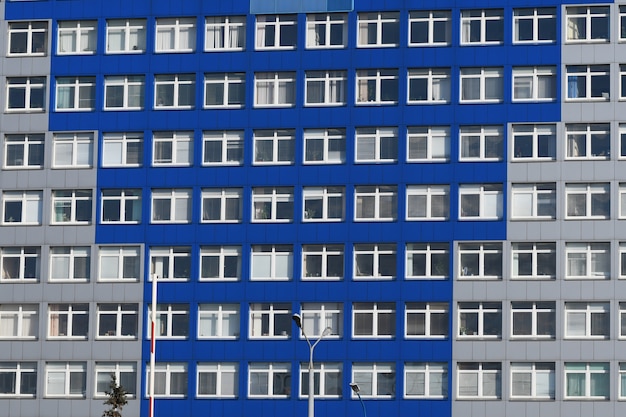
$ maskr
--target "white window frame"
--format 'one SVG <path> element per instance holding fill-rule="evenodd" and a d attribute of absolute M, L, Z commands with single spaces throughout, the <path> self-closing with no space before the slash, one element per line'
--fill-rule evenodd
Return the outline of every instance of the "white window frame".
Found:
<path fill-rule="evenodd" d="M 234 340 L 239 338 L 240 332 L 240 305 L 235 303 L 230 304 L 224 303 L 202 303 L 198 305 L 198 318 L 197 339 L 213 339 Z"/>
<path fill-rule="evenodd" d="M 347 47 L 348 26 L 347 22 L 349 17 L 344 13 L 317 14 L 307 14 L 306 21 L 306 49 L 328 49 L 335 48 L 339 49 Z M 337 35 L 337 29 L 340 29 L 340 36 Z M 337 37 L 340 37 L 340 42 L 337 42 Z"/>
<path fill-rule="evenodd" d="M 253 165 L 290 165 L 294 163 L 296 142 L 295 135 L 295 131 L 291 129 L 278 129 L 274 130 L 254 130 L 253 135 L 254 158 Z"/>
<path fill-rule="evenodd" d="M 449 320 L 450 314 L 448 302 L 407 302 L 405 305 L 405 315 L 404 319 L 405 335 L 405 339 L 447 339 L 449 336 Z"/>
<path fill-rule="evenodd" d="M 151 204 L 151 223 L 191 223 L 191 214 L 192 192 L 188 189 L 152 189 Z M 155 208 L 155 203 L 161 201 L 165 203 L 169 201 L 169 209 L 168 213 L 162 213 L 170 215 L 163 219 L 159 213 L 158 217 Z"/>
<path fill-rule="evenodd" d="M 294 187 L 252 187 L 252 205 L 251 209 L 252 213 L 252 217 L 251 222 L 270 222 L 274 223 L 281 222 L 292 222 L 294 219 Z"/>
<path fill-rule="evenodd" d="M 610 65 L 606 64 L 600 65 L 570 65 L 566 66 L 565 86 L 565 101 L 609 101 L 610 97 L 610 78 L 611 76 Z M 577 83 L 582 81 L 582 86 Z M 580 87 L 585 89 L 580 92 Z"/>
<path fill-rule="evenodd" d="M 237 223 L 242 221 L 243 193 L 243 189 L 239 188 L 207 188 L 202 190 L 201 198 L 202 198 L 202 214 L 201 223 Z M 217 206 L 217 216 L 209 216 L 212 211 L 210 206 Z"/>
<path fill-rule="evenodd" d="M 203 166 L 214 166 L 218 165 L 231 166 L 243 165 L 244 145 L 244 131 L 203 131 Z"/>
<path fill-rule="evenodd" d="M 297 20 L 297 15 L 289 14 L 279 15 L 256 15 L 256 22 L 255 32 L 256 44 L 256 50 L 285 50 L 296 49 L 298 41 Z"/>
<path fill-rule="evenodd" d="M 392 280 L 396 278 L 397 274 L 397 254 L 396 245 L 392 243 L 368 244 L 355 244 L 353 250 L 353 280 Z M 361 270 L 360 266 L 368 267 L 371 262 L 371 271 L 365 270 Z"/>
<path fill-rule="evenodd" d="M 104 110 L 141 110 L 144 108 L 145 96 L 145 75 L 109 75 L 104 77 Z M 118 97 L 113 97 L 115 91 Z"/>
<path fill-rule="evenodd" d="M 396 306 L 394 302 L 354 302 L 352 305 L 352 339 L 392 339 L 396 337 Z M 359 329 L 359 323 L 364 325 L 363 329 Z"/>
<path fill-rule="evenodd" d="M 194 52 L 196 47 L 196 17 L 191 17 L 187 18 L 183 17 L 176 17 L 174 18 L 157 18 L 155 25 L 155 53 L 175 53 Z M 165 43 L 169 40 L 168 44 Z"/>
<path fill-rule="evenodd" d="M 245 88 L 246 80 L 245 73 L 204 73 L 204 91 L 203 108 L 243 108 L 245 105 L 246 92 Z"/>
<path fill-rule="evenodd" d="M 275 362 L 271 363 L 263 362 L 251 362 L 248 366 L 248 398 L 288 398 L 291 394 L 291 363 L 283 363 Z M 257 386 L 257 391 L 252 388 Z M 262 392 L 261 388 L 266 388 Z"/>
<path fill-rule="evenodd" d="M 576 219 L 580 220 L 587 219 L 610 219 L 611 191 L 610 183 L 606 183 L 565 183 L 565 203 L 566 207 L 565 214 L 565 219 Z M 582 199 L 582 212 L 577 212 Z"/>
<path fill-rule="evenodd" d="M 555 302 L 551 301 L 511 301 L 510 325 L 511 327 L 511 340 L 525 339 L 530 340 L 551 340 L 556 338 L 556 309 Z"/>
<path fill-rule="evenodd" d="M 513 8 L 513 44 L 528 44 L 555 43 L 557 35 L 557 21 L 556 17 L 557 13 L 556 8 L 552 7 L 542 7 L 538 8 Z M 525 22 L 532 24 L 532 36 L 528 39 L 520 39 L 520 26 Z M 542 23 L 551 23 L 552 33 L 543 31 L 547 28 L 542 27 Z"/>
<path fill-rule="evenodd" d="M 92 223 L 93 217 L 93 190 L 53 190 L 51 196 L 51 204 L 52 208 L 51 219 L 51 224 L 71 224 L 84 225 Z"/>
<path fill-rule="evenodd" d="M 138 304 L 128 303 L 99 303 L 97 307 L 97 322 L 96 339 L 126 339 L 135 340 L 138 336 L 138 329 L 139 317 Z M 107 326 L 105 324 L 108 318 L 114 321 L 112 328 L 104 332 Z M 129 334 L 128 330 L 133 330 Z"/>
<path fill-rule="evenodd" d="M 86 398 L 86 380 L 87 366 L 86 362 L 78 362 L 73 361 L 69 362 L 45 362 L 45 398 Z M 58 393 L 51 392 L 51 384 L 60 384 L 62 392 Z M 78 381 L 74 378 L 79 376 L 80 387 L 73 386 Z M 81 388 L 79 393 L 77 389 L 77 388 Z"/>
<path fill-rule="evenodd" d="M 450 256 L 449 245 L 446 243 L 407 243 L 405 250 L 406 259 L 405 262 L 405 279 L 423 279 L 434 280 L 447 279 L 449 276 L 449 264 Z M 424 274 L 416 274 L 414 266 L 415 262 L 419 265 L 420 258 L 424 267 Z"/>
<path fill-rule="evenodd" d="M 254 74 L 254 107 L 294 107 L 296 100 L 296 74 L 293 72 L 258 72 Z"/>
<path fill-rule="evenodd" d="M 459 83 L 460 81 L 460 103 L 498 103 L 503 101 L 504 93 L 504 73 L 502 67 L 464 67 L 460 69 Z M 478 95 L 471 89 L 478 87 Z"/>
<path fill-rule="evenodd" d="M 333 399 L 339 399 L 342 395 L 342 363 L 317 362 L 313 365 L 314 383 L 314 398 Z M 309 362 L 300 362 L 299 399 L 308 398 L 309 390 Z"/>
<path fill-rule="evenodd" d="M 445 46 L 451 44 L 451 35 L 452 19 L 450 10 L 420 10 L 418 11 L 409 11 L 409 34 L 408 47 L 417 46 L 421 47 L 426 46 Z M 420 40 L 413 34 L 417 34 L 420 27 L 423 27 L 422 31 L 426 35 L 425 39 Z"/>
<path fill-rule="evenodd" d="M 555 362 L 512 362 L 510 366 L 511 377 L 511 386 L 510 397 L 515 399 L 538 400 L 555 400 Z M 516 391 L 516 381 L 519 386 L 520 391 Z M 520 392 L 527 389 L 526 393 Z"/>
<path fill-rule="evenodd" d="M 249 339 L 275 339 L 277 340 L 290 338 L 292 326 L 291 319 L 291 307 L 290 303 L 251 303 L 249 306 L 249 331 L 248 335 Z"/>
<path fill-rule="evenodd" d="M 48 22 L 44 21 L 12 21 L 8 23 L 8 36 L 7 57 L 44 56 L 47 54 L 48 40 Z M 13 51 L 15 37 L 24 42 L 20 42 L 20 51 Z M 21 37 L 25 35 L 25 38 Z M 22 51 L 22 46 L 24 50 Z"/>
<path fill-rule="evenodd" d="M 390 399 L 395 398 L 396 376 L 396 367 L 395 363 L 376 362 L 378 363 L 352 363 L 352 376 L 351 381 L 359 386 L 359 393 L 361 397 L 369 399 Z M 358 399 L 355 392 L 351 389 L 351 399 Z"/>
<path fill-rule="evenodd" d="M 397 218 L 397 203 L 398 197 L 397 186 L 385 185 L 366 185 L 362 186 L 355 186 L 354 191 L 354 204 L 355 208 L 354 221 L 395 221 Z"/>
<path fill-rule="evenodd" d="M 73 282 L 88 282 L 91 277 L 91 248 L 87 246 L 58 246 L 50 248 L 49 256 L 50 260 L 49 273 L 49 280 L 52 282 L 56 281 Z"/>
<path fill-rule="evenodd" d="M 404 399 L 444 399 L 448 398 L 448 364 L 444 362 L 404 362 Z"/>
<path fill-rule="evenodd" d="M 26 190 L 24 191 L 4 191 L 2 194 L 2 203 L 3 213 L 2 224 L 14 226 L 23 225 L 42 225 L 43 191 L 36 191 Z M 10 215 L 10 211 L 6 204 L 19 205 L 20 217 L 15 219 Z"/>
<path fill-rule="evenodd" d="M 92 76 L 87 76 L 71 77 L 57 77 L 55 81 L 56 86 L 55 97 L 56 106 L 55 109 L 58 112 L 81 111 L 90 111 L 95 110 L 96 82 L 96 78 Z"/>
<path fill-rule="evenodd" d="M 89 333 L 89 304 L 76 304 L 58 303 L 56 304 L 48 304 L 47 319 L 47 338 L 50 340 L 87 340 Z M 65 330 L 67 334 L 62 332 L 60 327 L 63 325 L 63 321 L 65 321 Z M 53 322 L 56 322 L 56 329 L 54 329 Z M 85 321 L 81 324 L 81 318 Z M 81 325 L 85 327 L 81 330 Z M 84 329 L 84 333 L 80 332 Z"/>
<path fill-rule="evenodd" d="M 329 128 L 327 129 L 304 129 L 303 140 L 304 138 L 304 149 L 303 164 L 343 164 L 346 160 L 346 133 L 345 129 L 339 129 Z"/>
<path fill-rule="evenodd" d="M 31 133 L 29 134 L 9 134 L 5 135 L 4 146 L 4 169 L 29 169 L 42 168 L 44 163 L 44 146 L 45 134 Z"/>
<path fill-rule="evenodd" d="M 397 104 L 399 100 L 399 73 L 397 69 L 358 69 L 356 72 L 356 105 L 388 105 Z"/>
<path fill-rule="evenodd" d="M 530 160 L 545 161 L 556 160 L 556 125 L 552 124 L 514 124 L 511 129 L 512 135 L 513 146 L 510 146 L 512 154 L 511 157 L 512 162 L 525 162 Z M 522 141 L 531 142 L 526 144 Z"/>
<path fill-rule="evenodd" d="M 143 163 L 143 146 L 144 138 L 141 132 L 117 132 L 115 133 L 103 133 L 102 138 L 102 167 L 140 167 Z"/>
<path fill-rule="evenodd" d="M 465 400 L 494 400 L 501 399 L 502 395 L 502 364 L 499 362 L 457 362 L 457 398 Z M 464 382 L 468 383 L 476 383 L 476 386 L 462 386 L 464 375 L 475 380 L 474 381 L 468 380 Z"/>
<path fill-rule="evenodd" d="M 626 302 L 618 302 L 618 339 L 622 340 L 626 338 Z M 620 371 L 622 370 L 620 365 Z M 626 386 L 623 387 L 626 389 Z M 626 367 L 624 370 L 626 371 Z"/>
<path fill-rule="evenodd" d="M 406 190 L 406 221 L 448 220 L 450 211 L 450 189 L 449 185 L 407 185 Z"/>
<path fill-rule="evenodd" d="M 110 389 L 111 375 L 115 376 L 115 381 L 125 389 L 127 398 L 132 399 L 137 397 L 137 366 L 135 362 L 96 362 L 94 372 L 95 372 L 94 395 L 95 398 L 106 398 Z"/>
<path fill-rule="evenodd" d="M 606 123 L 590 123 L 586 124 L 566 124 L 566 132 L 567 146 L 566 159 L 577 160 L 606 160 L 610 159 L 611 145 L 611 131 L 610 124 Z"/>
<path fill-rule="evenodd" d="M 532 67 L 513 67 L 512 78 L 512 102 L 547 102 L 556 100 L 557 96 L 557 76 L 556 67 L 552 66 L 536 66 Z"/>
<path fill-rule="evenodd" d="M 413 69 L 408 69 L 407 82 L 407 104 L 438 104 L 449 103 L 451 99 L 451 77 L 450 68 L 417 68 Z M 412 96 L 413 88 L 421 90 L 418 85 L 413 83 L 421 83 L 425 90 L 426 96 L 416 94 Z"/>
<path fill-rule="evenodd" d="M 37 362 L 5 362 L 0 363 L 0 373 L 3 382 L 2 386 L 3 392 L 4 393 L 0 394 L 0 398 L 9 398 L 13 397 L 24 398 L 35 398 L 37 394 Z M 8 388 L 12 388 L 10 392 L 4 392 L 7 387 L 8 383 Z M 11 381 L 6 377 L 11 374 Z"/>
<path fill-rule="evenodd" d="M 319 338 L 327 328 L 331 329 L 329 334 L 324 336 L 324 338 L 331 339 L 340 339 L 343 335 L 343 303 L 334 303 L 330 302 L 318 303 L 309 302 L 302 303 L 300 312 L 302 328 L 306 333 L 309 338 Z M 299 338 L 304 339 L 302 332 L 299 332 Z"/>
<path fill-rule="evenodd" d="M 565 274 L 565 279 L 610 279 L 611 275 L 611 253 L 610 242 L 565 242 L 565 258 L 566 263 Z M 573 270 L 578 264 L 579 273 Z M 604 266 L 607 270 L 600 269 Z"/>
<path fill-rule="evenodd" d="M 76 21 L 58 21 L 57 44 L 57 55 L 87 55 L 96 53 L 97 46 L 97 21 L 93 20 L 80 20 Z"/>
<path fill-rule="evenodd" d="M 303 187 L 302 196 L 303 194 L 303 222 L 336 222 L 344 220 L 345 216 L 345 202 L 346 200 L 344 187 L 338 187 L 331 186 L 327 187 Z"/>
<path fill-rule="evenodd" d="M 564 317 L 564 339 L 609 339 L 611 334 L 610 309 L 610 302 L 603 302 L 599 301 L 589 302 L 582 301 L 580 302 L 565 302 L 563 315 Z"/>
<path fill-rule="evenodd" d="M 606 362 L 564 362 L 564 391 L 563 395 L 565 400 L 608 400 L 610 396 L 610 389 L 611 385 L 610 376 L 610 363 Z M 569 387 L 570 377 L 575 375 L 583 376 L 583 388 L 584 392 L 579 393 L 582 395 L 571 395 L 568 389 Z M 593 389 L 599 389 L 603 382 L 607 391 L 605 395 L 594 395 Z M 572 379 L 571 383 L 577 383 L 577 386 L 581 381 L 578 379 Z M 595 379 L 602 378 L 602 380 Z"/>
<path fill-rule="evenodd" d="M 154 398 L 186 398 L 188 390 L 188 363 L 162 362 L 157 362 L 155 366 L 155 387 L 163 387 L 163 392 L 155 389 Z M 150 366 L 146 366 L 145 391 L 148 394 L 150 385 Z"/>
<path fill-rule="evenodd" d="M 187 246 L 172 246 L 168 247 L 150 247 L 150 282 L 155 275 L 158 281 L 189 281 L 191 276 L 192 261 L 191 248 Z"/>
<path fill-rule="evenodd" d="M 154 76 L 154 110 L 180 109 L 193 109 L 195 106 L 195 74 L 158 74 Z M 171 98 L 168 97 L 171 90 Z"/>
<path fill-rule="evenodd" d="M 342 280 L 344 276 L 345 262 L 345 255 L 343 245 L 337 244 L 317 244 L 315 245 L 302 245 L 301 279 L 304 281 L 331 280 Z"/>
<path fill-rule="evenodd" d="M 499 161 L 503 159 L 504 147 L 504 132 L 502 126 L 461 126 L 459 129 L 459 161 L 467 161 L 471 162 L 480 161 Z"/>
<path fill-rule="evenodd" d="M 64 169 L 73 168 L 91 168 L 93 165 L 94 141 L 94 137 L 93 133 L 87 132 L 70 132 L 68 133 L 55 133 L 53 136 L 53 160 L 52 162 L 53 168 L 60 168 Z"/>
<path fill-rule="evenodd" d="M 357 127 L 355 131 L 355 163 L 390 163 L 397 162 L 398 156 L 398 129 L 393 127 Z"/>
<path fill-rule="evenodd" d="M 511 245 L 511 279 L 556 279 L 557 263 L 556 242 L 513 242 Z M 520 266 L 524 269 L 520 272 Z"/>
<path fill-rule="evenodd" d="M 626 242 L 619 242 L 618 252 L 619 254 L 619 274 L 618 278 L 621 279 L 625 279 L 626 277 Z"/>
<path fill-rule="evenodd" d="M 556 183 L 515 183 L 511 185 L 511 220 L 552 220 L 556 219 L 556 208 L 557 204 Z"/>
<path fill-rule="evenodd" d="M 342 70 L 318 70 L 314 71 L 305 71 L 305 106 L 341 106 L 347 104 L 347 72 Z"/>
<path fill-rule="evenodd" d="M 190 315 L 189 304 L 175 303 L 157 303 L 155 327 L 155 339 L 162 339 L 177 340 L 188 339 L 190 335 L 189 327 L 190 323 Z M 152 328 L 150 320 L 152 305 L 148 304 L 146 316 L 146 330 L 147 338 L 150 339 L 152 335 Z"/>
<path fill-rule="evenodd" d="M 38 282 L 40 278 L 41 252 L 41 248 L 32 246 L 25 246 L 21 247 L 4 247 L 0 248 L 0 270 L 2 271 L 0 275 L 0 282 Z M 15 276 L 11 276 L 11 272 L 16 273 Z"/>
<path fill-rule="evenodd" d="M 504 42 L 504 9 L 469 9 L 467 10 L 461 10 L 461 45 L 498 45 Z M 478 28 L 478 34 L 472 32 Z M 476 29 L 476 23 L 479 23 Z"/>
<path fill-rule="evenodd" d="M 461 184 L 459 187 L 459 220 L 498 220 L 502 219 L 503 213 L 503 193 L 502 184 Z M 473 212 L 467 212 L 463 209 L 464 203 L 471 204 L 473 203 L 466 199 L 472 197 L 477 199 L 478 209 L 473 215 Z"/>
<path fill-rule="evenodd" d="M 400 43 L 400 13 L 387 11 L 388 12 L 362 12 L 358 14 L 357 23 L 358 27 L 357 44 L 357 48 L 392 47 L 397 47 Z"/>
<path fill-rule="evenodd" d="M 235 362 L 198 362 L 196 369 L 197 373 L 196 398 L 228 398 L 233 399 L 238 397 L 239 373 L 239 364 Z M 209 386 L 203 389 L 203 382 Z M 216 389 L 214 391 L 210 389 L 212 387 Z M 207 380 L 203 381 L 206 375 Z M 207 391 L 213 391 L 210 393 Z"/>
<path fill-rule="evenodd" d="M 106 54 L 112 54 L 144 53 L 146 50 L 146 19 L 112 19 L 106 21 Z M 112 41 L 114 36 L 119 36 L 120 40 L 115 46 Z"/>
<path fill-rule="evenodd" d="M 141 246 L 100 246 L 98 255 L 99 267 L 98 281 L 105 282 L 116 282 L 120 281 L 127 282 L 135 282 L 140 281 L 142 265 Z M 105 264 L 107 270 L 114 272 L 110 276 L 105 273 Z"/>
<path fill-rule="evenodd" d="M 46 76 L 37 76 L 33 77 L 6 77 L 6 112 L 41 112 L 45 111 L 46 105 Z M 23 100 L 23 104 L 11 102 L 15 97 L 19 101 Z M 19 107 L 15 104 L 20 104 Z M 16 93 L 20 95 L 15 96 Z"/>
<path fill-rule="evenodd" d="M 459 280 L 501 280 L 503 276 L 503 252 L 502 243 L 498 242 L 465 242 L 458 244 L 458 267 L 457 276 Z M 475 266 L 476 270 L 472 270 Z M 473 267 L 467 267 L 473 265 Z"/>
<path fill-rule="evenodd" d="M 586 43 L 609 42 L 611 25 L 610 7 L 606 5 L 583 6 L 570 6 L 565 8 L 565 22 L 566 30 L 565 43 Z M 597 26 L 602 24 L 606 25 L 606 30 L 603 37 L 595 37 L 594 35 L 597 31 Z M 577 21 L 582 24 L 584 33 L 579 33 Z"/>
<path fill-rule="evenodd" d="M 246 16 L 209 16 L 205 18 L 205 26 L 204 49 L 205 52 L 236 51 L 242 51 L 245 49 L 246 27 Z"/>
<path fill-rule="evenodd" d="M 292 245 L 252 245 L 251 252 L 250 281 L 290 281 L 293 277 L 293 258 L 294 254 Z M 258 264 L 265 259 L 264 265 Z"/>
<path fill-rule="evenodd" d="M 626 363 L 624 362 L 619 362 L 618 376 L 619 380 L 618 389 L 618 398 L 622 400 L 626 398 Z M 625 23 L 619 22 L 623 25 Z M 620 17 L 622 17 L 621 14 L 620 12 Z"/>
<path fill-rule="evenodd" d="M 407 147 L 406 152 L 407 158 L 407 162 L 431 162 L 447 162 L 450 158 L 450 145 L 451 141 L 450 132 L 450 128 L 446 126 L 414 126 L 407 128 Z"/>
<path fill-rule="evenodd" d="M 101 189 L 101 223 L 128 224 L 139 224 L 141 221 L 142 189 Z"/>
<path fill-rule="evenodd" d="M 36 304 L 0 304 L 0 340 L 36 340 L 39 336 L 39 306 Z"/>
<path fill-rule="evenodd" d="M 200 251 L 200 272 L 199 281 L 237 281 L 241 279 L 242 250 L 240 246 L 201 246 Z M 217 270 L 215 274 L 211 275 L 205 274 L 205 261 L 207 264 L 207 269 L 216 262 Z"/>
<path fill-rule="evenodd" d="M 501 302 L 459 302 L 457 312 L 458 327 L 457 332 L 457 336 L 458 340 L 467 339 L 498 340 L 502 338 L 503 311 Z M 476 328 L 470 327 L 475 319 Z"/>

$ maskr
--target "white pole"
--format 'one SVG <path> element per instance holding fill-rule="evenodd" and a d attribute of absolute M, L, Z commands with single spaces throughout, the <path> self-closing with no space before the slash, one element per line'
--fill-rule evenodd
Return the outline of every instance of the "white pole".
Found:
<path fill-rule="evenodd" d="M 157 298 L 157 276 L 153 274 L 152 277 L 152 290 L 151 313 L 151 334 L 150 357 L 150 370 L 149 403 L 149 417 L 154 417 L 154 397 L 155 375 L 155 328 L 156 320 Z"/>

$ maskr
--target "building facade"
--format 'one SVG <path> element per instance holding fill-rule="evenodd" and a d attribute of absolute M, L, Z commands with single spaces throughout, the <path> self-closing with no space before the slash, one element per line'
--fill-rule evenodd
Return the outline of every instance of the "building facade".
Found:
<path fill-rule="evenodd" d="M 244 416 L 305 415 L 308 390 L 308 348 L 291 315 L 298 313 L 312 342 L 331 329 L 315 350 L 315 408 L 319 415 L 360 415 L 361 405 L 348 384 L 355 381 L 370 415 L 492 416 L 619 415 L 626 412 L 626 353 L 626 236 L 626 4 L 599 1 L 477 0 L 315 0 L 153 1 L 16 0 L 0 2 L 0 142 L 0 410 L 10 417 L 99 417 L 112 372 L 131 395 L 124 416 L 149 416 L 151 279 L 157 279 L 155 394 L 155 416 Z"/>

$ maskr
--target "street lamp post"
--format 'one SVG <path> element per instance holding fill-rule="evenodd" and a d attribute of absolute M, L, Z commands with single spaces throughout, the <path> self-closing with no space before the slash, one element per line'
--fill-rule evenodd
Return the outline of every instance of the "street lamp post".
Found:
<path fill-rule="evenodd" d="M 301 331 L 309 347 L 308 384 L 308 417 L 314 417 L 314 374 L 313 353 L 316 346 L 323 338 L 332 332 L 332 330 L 329 326 L 325 328 L 318 339 L 312 344 L 311 343 L 302 326 L 302 320 L 300 314 L 293 314 L 292 319 Z"/>
<path fill-rule="evenodd" d="M 360 395 L 360 390 L 357 384 L 353 382 L 349 384 L 354 393 L 358 396 L 359 399 L 363 409 L 364 417 L 367 417 L 366 410 L 364 403 Z"/>

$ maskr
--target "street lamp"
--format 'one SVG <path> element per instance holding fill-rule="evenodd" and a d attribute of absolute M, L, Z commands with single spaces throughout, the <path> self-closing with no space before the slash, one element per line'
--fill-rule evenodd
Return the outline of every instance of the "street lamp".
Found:
<path fill-rule="evenodd" d="M 353 382 L 349 384 L 349 385 L 353 391 L 358 397 L 361 403 L 363 409 L 364 417 L 367 417 L 366 410 L 364 403 L 360 395 L 360 390 L 357 384 Z"/>
<path fill-rule="evenodd" d="M 323 331 L 318 339 L 312 345 L 302 326 L 302 317 L 298 314 L 293 314 L 292 317 L 293 320 L 297 326 L 301 331 L 309 347 L 310 352 L 309 356 L 308 375 L 308 417 L 314 417 L 314 376 L 313 353 L 315 347 L 325 336 L 329 335 L 332 331 L 331 327 L 326 327 Z"/>

